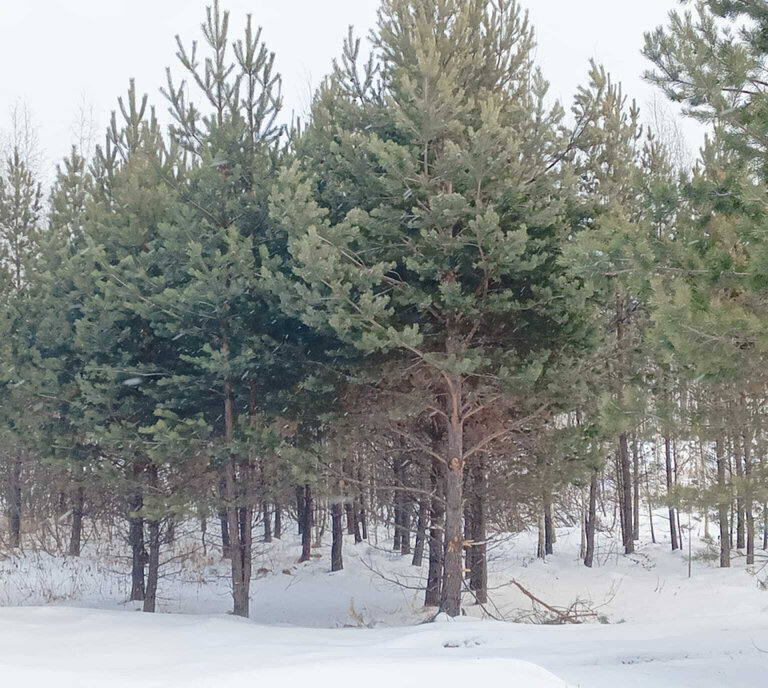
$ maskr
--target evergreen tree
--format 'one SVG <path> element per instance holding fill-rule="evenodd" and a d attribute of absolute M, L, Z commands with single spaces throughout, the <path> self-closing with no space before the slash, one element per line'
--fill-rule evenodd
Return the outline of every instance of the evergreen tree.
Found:
<path fill-rule="evenodd" d="M 304 322 L 317 329 L 331 328 L 344 344 L 367 353 L 389 353 L 398 366 L 420 371 L 415 390 L 440 423 L 442 438 L 438 451 L 422 446 L 439 464 L 446 508 L 441 610 L 454 617 L 460 613 L 463 497 L 463 475 L 488 445 L 549 402 L 544 383 L 560 349 L 579 341 L 581 324 L 578 290 L 558 266 L 559 249 L 569 232 L 565 206 L 570 184 L 560 165 L 569 144 L 559 132 L 561 109 L 545 109 L 546 83 L 531 63 L 532 33 L 519 5 L 447 0 L 387 0 L 382 6 L 373 39 L 379 62 L 355 80 L 355 43 L 347 42 L 344 63 L 317 96 L 313 119 L 306 133 L 315 156 L 285 169 L 272 199 L 274 212 L 287 233 L 297 285 L 283 300 L 287 308 L 299 306 Z M 508 409 L 498 425 L 469 443 L 465 437 L 472 418 L 494 404 Z M 312 176 L 321 160 L 332 160 L 323 178 Z M 328 203 L 331 194 L 342 195 L 341 207 Z M 381 76 L 381 91 L 375 84 L 373 69 Z"/>

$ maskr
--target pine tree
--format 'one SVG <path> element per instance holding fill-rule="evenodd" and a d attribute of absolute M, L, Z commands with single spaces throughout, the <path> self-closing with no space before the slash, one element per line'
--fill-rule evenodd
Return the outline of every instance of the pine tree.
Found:
<path fill-rule="evenodd" d="M 463 475 L 487 446 L 548 403 L 542 382 L 555 362 L 555 350 L 578 340 L 580 325 L 578 295 L 558 266 L 559 247 L 568 233 L 565 206 L 569 183 L 559 165 L 568 144 L 557 132 L 562 110 L 545 108 L 546 83 L 531 64 L 532 36 L 526 17 L 515 2 L 500 8 L 489 2 L 388 0 L 382 4 L 373 42 L 380 61 L 357 77 L 355 41 L 347 41 L 343 63 L 317 96 L 312 122 L 306 133 L 306 159 L 284 170 L 272 200 L 274 212 L 287 233 L 296 283 L 284 300 L 287 309 L 298 305 L 305 323 L 320 330 L 331 328 L 345 345 L 366 353 L 386 352 L 398 366 L 420 372 L 414 391 L 442 426 L 440 448 L 420 447 L 439 463 L 446 508 L 441 610 L 453 616 L 460 614 L 462 551 Z M 503 418 L 470 444 L 466 438 L 471 420 L 490 406 L 505 404 Z M 380 91 L 372 74 L 374 68 L 382 81 Z M 322 160 L 330 162 L 316 178 Z M 531 406 L 524 405 L 523 388 Z"/>

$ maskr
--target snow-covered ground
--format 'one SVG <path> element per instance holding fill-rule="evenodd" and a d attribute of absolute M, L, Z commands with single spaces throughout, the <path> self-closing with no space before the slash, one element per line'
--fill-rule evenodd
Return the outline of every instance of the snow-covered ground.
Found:
<path fill-rule="evenodd" d="M 685 554 L 668 552 L 668 544 L 641 541 L 636 556 L 620 556 L 614 537 L 601 537 L 598 567 L 587 571 L 577 559 L 579 532 L 560 528 L 555 553 L 544 562 L 534 559 L 535 534 L 525 534 L 500 541 L 491 549 L 491 601 L 485 612 L 467 599 L 467 617 L 422 624 L 435 614 L 421 608 L 420 573 L 409 561 L 388 551 L 383 532 L 377 544 L 345 545 L 345 571 L 330 574 L 328 546 L 316 549 L 317 559 L 297 565 L 298 544 L 293 536 L 260 548 L 254 566 L 250 622 L 226 615 L 231 603 L 226 564 L 199 554 L 170 562 L 160 583 L 160 610 L 168 614 L 144 615 L 126 601 L 127 581 L 121 561 L 87 554 L 79 560 L 29 553 L 23 558 L 0 560 L 0 604 L 10 606 L 0 609 L 0 686 L 76 688 L 139 685 L 153 687 L 225 686 L 244 681 L 292 686 L 311 681 L 312 687 L 379 686 L 467 685 L 471 683 L 529 688 L 550 686 L 695 687 L 768 687 L 768 594 L 761 589 L 768 574 L 759 564 L 748 571 L 739 557 L 731 570 L 721 570 L 704 558 L 695 559 L 690 580 Z M 532 619 L 532 603 L 510 581 L 514 579 L 546 603 L 565 608 L 580 600 L 602 620 L 580 625 L 538 625 L 508 621 Z M 693 552 L 703 552 L 707 546 L 695 536 Z"/>

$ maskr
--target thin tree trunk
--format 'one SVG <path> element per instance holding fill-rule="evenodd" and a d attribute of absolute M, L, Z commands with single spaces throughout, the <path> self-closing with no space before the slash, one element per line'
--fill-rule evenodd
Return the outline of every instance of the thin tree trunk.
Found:
<path fill-rule="evenodd" d="M 155 613 L 156 607 L 157 590 L 158 584 L 159 570 L 160 536 L 160 523 L 157 519 L 148 520 L 149 551 L 146 588 L 143 604 L 143 612 Z"/>
<path fill-rule="evenodd" d="M 624 543 L 625 554 L 630 554 L 634 552 L 633 525 L 632 485 L 631 466 L 628 444 L 628 440 L 626 432 L 619 435 L 619 459 L 621 472 L 623 521 L 624 525 Z"/>
<path fill-rule="evenodd" d="M 589 499 L 585 528 L 586 536 L 586 554 L 584 560 L 585 566 L 592 568 L 593 564 L 595 549 L 595 538 L 597 511 L 597 503 L 598 471 L 593 471 L 590 482 Z"/>
<path fill-rule="evenodd" d="M 638 445 L 637 436 L 633 434 L 632 441 L 633 475 L 633 539 L 638 542 L 640 538 L 640 456 Z"/>
<path fill-rule="evenodd" d="M 720 567 L 726 568 L 730 566 L 730 538 L 728 518 L 729 509 L 726 494 L 727 487 L 726 482 L 726 471 L 725 467 L 726 459 L 722 439 L 718 438 L 716 442 L 717 474 L 719 513 L 720 547 Z"/>
<path fill-rule="evenodd" d="M 140 513 L 143 506 L 143 494 L 138 488 L 129 500 L 129 543 L 132 554 L 132 566 L 131 573 L 132 583 L 130 601 L 143 601 L 145 596 L 145 564 L 147 556 L 145 550 L 143 528 L 144 520 Z M 138 476 L 138 470 L 134 468 L 134 474 Z"/>
<path fill-rule="evenodd" d="M 428 496 L 421 496 L 419 503 L 416 532 L 416 536 L 413 553 L 412 564 L 414 566 L 420 567 L 423 562 L 424 546 L 425 548 L 427 526 L 428 522 L 429 506 L 430 501 Z"/>
<path fill-rule="evenodd" d="M 228 560 L 231 556 L 231 545 L 229 525 L 226 508 L 221 508 L 218 512 L 221 530 L 222 548 L 222 557 Z M 227 495 L 226 479 L 222 471 L 219 482 L 219 497 L 220 501 L 226 503 Z"/>
<path fill-rule="evenodd" d="M 305 562 L 310 560 L 311 555 L 312 519 L 313 503 L 312 492 L 309 484 L 304 484 L 301 511 L 302 521 L 301 519 L 300 530 L 302 537 L 302 553 L 299 562 Z"/>
<path fill-rule="evenodd" d="M 304 486 L 298 485 L 295 487 L 297 515 L 297 526 L 299 535 L 303 535 L 303 528 L 305 521 L 304 507 L 305 501 L 305 490 Z"/>
<path fill-rule="evenodd" d="M 267 543 L 273 542 L 272 541 L 271 514 L 268 502 L 264 501 L 262 507 L 262 512 L 264 535 L 264 542 Z"/>
<path fill-rule="evenodd" d="M 471 538 L 473 542 L 470 548 L 472 552 L 470 586 L 474 592 L 476 600 L 479 604 L 487 604 L 487 548 L 486 501 L 487 481 L 484 455 L 479 454 L 472 460 L 471 469 L 473 494 L 472 495 L 472 527 Z"/>
<path fill-rule="evenodd" d="M 752 481 L 751 435 L 746 431 L 742 436 L 743 445 L 744 469 L 744 481 L 745 485 L 744 494 L 744 503 L 746 527 L 746 561 L 747 565 L 751 565 L 755 563 L 755 528 L 753 508 Z"/>
<path fill-rule="evenodd" d="M 673 480 L 672 457 L 670 436 L 666 435 L 664 438 L 665 454 L 666 482 L 669 505 L 668 509 L 669 515 L 671 549 L 674 551 L 680 548 L 680 544 L 678 541 L 678 531 L 676 523 L 676 511 L 672 504 Z"/>
<path fill-rule="evenodd" d="M 331 506 L 332 532 L 331 565 L 331 570 L 335 572 L 343 569 L 343 553 L 342 555 L 344 529 L 343 524 L 344 512 L 344 508 L 340 500 L 335 499 Z"/>
<path fill-rule="evenodd" d="M 428 544 L 429 552 L 429 564 L 425 597 L 425 607 L 436 607 L 440 606 L 442 578 L 444 543 L 444 535 L 443 531 L 445 507 L 441 495 L 441 466 L 434 458 L 431 463 L 430 477 L 432 489 L 432 493 L 430 513 L 430 527 Z"/>
<path fill-rule="evenodd" d="M 68 555 L 77 557 L 80 556 L 81 551 L 82 531 L 85 496 L 85 490 L 83 485 L 77 485 L 73 491 L 72 500 L 72 521 L 69 544 Z"/>
<path fill-rule="evenodd" d="M 738 436 L 734 436 L 731 443 L 732 453 L 736 467 L 737 481 L 736 519 L 737 523 L 736 530 L 736 548 L 740 550 L 744 550 L 746 546 L 745 513 L 744 488 L 743 484 L 744 476 L 743 456 L 739 444 Z"/>
<path fill-rule="evenodd" d="M 545 539 L 545 555 L 553 555 L 553 545 L 555 537 L 554 532 L 554 528 L 552 512 L 552 497 L 550 487 L 548 486 L 544 489 L 543 502 L 544 529 Z"/>
<path fill-rule="evenodd" d="M 21 547 L 22 502 L 21 486 L 22 478 L 22 468 L 23 464 L 21 452 L 17 450 L 15 454 L 10 461 L 8 477 L 8 506 L 9 540 L 9 546 L 14 549 Z"/>
<path fill-rule="evenodd" d="M 280 504 L 274 504 L 274 538 L 280 540 L 282 533 L 282 510 Z"/>

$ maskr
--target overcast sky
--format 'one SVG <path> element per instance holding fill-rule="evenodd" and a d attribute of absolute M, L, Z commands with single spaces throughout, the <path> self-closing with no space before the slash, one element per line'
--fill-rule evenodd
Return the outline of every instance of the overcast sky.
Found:
<path fill-rule="evenodd" d="M 135 77 L 139 86 L 163 112 L 166 107 L 157 89 L 164 83 L 164 67 L 175 66 L 175 34 L 179 33 L 187 42 L 200 37 L 199 28 L 208 0 L 0 0 L 0 130 L 7 129 L 8 113 L 16 102 L 26 103 L 38 128 L 46 166 L 50 168 L 70 148 L 83 103 L 93 114 L 99 140 L 118 96 L 124 92 L 130 78 Z M 578 84 L 584 83 L 590 57 L 604 64 L 630 95 L 643 106 L 653 101 L 654 89 L 643 82 L 640 75 L 647 66 L 640 53 L 643 32 L 665 21 L 667 13 L 677 4 L 675 0 L 530 0 L 526 1 L 538 38 L 537 59 L 552 86 L 552 94 L 568 105 Z M 305 111 L 310 94 L 339 52 L 350 23 L 364 36 L 374 23 L 378 0 L 222 0 L 222 6 L 231 10 L 233 30 L 241 27 L 247 12 L 253 13 L 284 77 L 284 93 L 288 110 Z M 700 133 L 695 126 L 687 124 L 684 130 L 693 150 L 699 146 Z"/>

